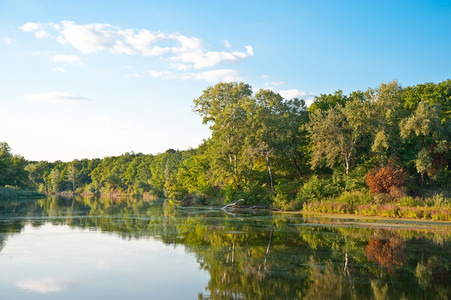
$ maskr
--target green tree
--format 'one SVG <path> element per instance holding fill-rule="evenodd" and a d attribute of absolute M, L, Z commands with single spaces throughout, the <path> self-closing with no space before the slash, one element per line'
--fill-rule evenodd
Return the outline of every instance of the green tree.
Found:
<path fill-rule="evenodd" d="M 244 159 L 245 155 L 245 148 L 243 144 L 247 134 L 247 116 L 245 106 L 252 94 L 252 88 L 247 84 L 241 83 L 225 83 L 221 82 L 212 87 L 207 88 L 200 97 L 194 100 L 194 111 L 203 117 L 203 124 L 210 124 L 210 128 L 212 132 L 213 150 L 214 155 L 212 165 L 218 179 L 223 182 L 230 182 L 239 189 L 246 177 L 247 164 Z"/>
<path fill-rule="evenodd" d="M 2 186 L 10 184 L 11 180 L 11 173 L 12 163 L 11 159 L 12 159 L 11 149 L 7 143 L 5 142 L 0 142 L 0 186 Z"/>
<path fill-rule="evenodd" d="M 78 177 L 78 171 L 72 163 L 67 169 L 67 180 L 71 182 L 72 186 L 72 190 L 74 193 L 77 187 L 76 185 Z"/>
<path fill-rule="evenodd" d="M 332 94 L 320 94 L 320 96 L 315 96 L 312 104 L 309 106 L 308 111 L 312 113 L 318 111 L 316 110 L 326 111 L 332 108 L 340 107 L 344 107 L 347 101 L 348 101 L 348 97 L 346 95 L 345 96 L 341 90 L 337 90 Z"/>
<path fill-rule="evenodd" d="M 252 99 L 251 103 L 246 107 L 248 119 L 247 122 L 248 133 L 245 141 L 248 148 L 248 152 L 256 159 L 263 159 L 267 166 L 270 182 L 270 190 L 274 191 L 275 180 L 274 179 L 273 165 L 280 159 L 285 158 L 295 159 L 295 154 L 298 149 L 299 144 L 296 138 L 300 137 L 300 130 L 302 122 L 306 119 L 301 117 L 306 110 L 304 101 L 296 99 L 286 100 L 278 94 L 269 90 L 260 90 Z"/>
<path fill-rule="evenodd" d="M 433 167 L 432 160 L 433 153 L 445 153 L 449 151 L 449 142 L 451 133 L 447 127 L 442 126 L 440 119 L 440 108 L 435 105 L 430 105 L 425 101 L 421 101 L 414 112 L 411 116 L 401 121 L 401 136 L 404 140 L 413 139 L 416 141 L 417 155 L 415 163 L 417 172 L 421 174 L 422 183 L 424 180 L 424 175 L 426 172 L 430 173 Z"/>
<path fill-rule="evenodd" d="M 343 110 L 339 110 L 330 109 L 326 111 L 318 110 L 311 114 L 308 128 L 313 146 L 312 159 L 311 163 L 313 168 L 319 166 L 324 160 L 328 167 L 332 167 L 337 163 L 343 164 L 345 169 L 346 174 L 348 174 L 353 162 L 355 155 L 357 136 L 342 111 Z"/>
<path fill-rule="evenodd" d="M 52 189 L 53 192 L 57 192 L 61 191 L 62 181 L 61 175 L 60 171 L 56 168 L 54 168 L 50 173 L 50 178 Z"/>

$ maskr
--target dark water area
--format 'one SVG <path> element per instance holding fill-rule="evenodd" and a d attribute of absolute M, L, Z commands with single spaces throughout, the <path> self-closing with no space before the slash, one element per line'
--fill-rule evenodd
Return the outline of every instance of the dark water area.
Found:
<path fill-rule="evenodd" d="M 49 197 L 37 200 L 0 200 L 0 299 L 451 299 L 451 224 L 413 221 L 349 219 L 251 210 L 223 210 L 216 208 L 179 208 L 163 200 L 147 201 L 134 199 Z"/>

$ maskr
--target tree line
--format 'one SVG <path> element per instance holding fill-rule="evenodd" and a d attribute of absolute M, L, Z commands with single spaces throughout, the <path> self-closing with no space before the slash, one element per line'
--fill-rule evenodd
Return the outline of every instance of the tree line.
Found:
<path fill-rule="evenodd" d="M 170 149 L 160 154 L 125 153 L 119 156 L 63 162 L 29 161 L 18 155 L 12 155 L 7 143 L 0 143 L 0 186 L 7 185 L 34 189 L 47 193 L 110 193 L 174 198 L 192 204 L 203 204 L 243 199 L 249 204 L 270 204 L 284 209 L 297 208 L 303 203 L 337 197 L 344 193 L 357 192 L 370 201 L 393 201 L 409 196 L 431 196 L 435 193 L 449 193 L 450 181 L 449 171 L 451 124 L 451 79 L 438 83 L 427 83 L 404 87 L 395 81 L 384 83 L 375 88 L 345 94 L 341 91 L 315 96 L 313 102 L 308 108 L 302 99 L 285 99 L 274 91 L 262 89 L 254 93 L 251 86 L 241 82 L 219 83 L 204 90 L 200 97 L 194 99 L 194 111 L 211 130 L 211 136 L 197 148 L 182 151 Z"/>

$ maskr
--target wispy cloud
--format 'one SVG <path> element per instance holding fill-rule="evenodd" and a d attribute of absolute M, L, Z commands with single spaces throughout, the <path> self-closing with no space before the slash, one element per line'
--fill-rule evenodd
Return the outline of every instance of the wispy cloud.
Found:
<path fill-rule="evenodd" d="M 51 59 L 55 62 L 63 62 L 73 64 L 80 64 L 81 62 L 81 58 L 75 55 L 56 55 Z"/>
<path fill-rule="evenodd" d="M 284 90 L 279 90 L 278 93 L 283 97 L 286 99 L 301 98 L 313 98 L 314 96 L 314 94 L 313 93 L 301 91 L 297 89 L 288 89 Z"/>
<path fill-rule="evenodd" d="M 12 43 L 12 39 L 8 37 L 7 36 L 4 40 L 6 45 L 11 45 Z"/>
<path fill-rule="evenodd" d="M 239 71 L 235 70 L 227 69 L 219 69 L 221 70 L 205 71 L 206 72 L 193 73 L 183 74 L 182 79 L 186 80 L 190 79 L 203 80 L 211 82 L 217 82 L 221 81 L 226 82 L 237 81 L 241 79 L 241 75 Z"/>
<path fill-rule="evenodd" d="M 60 67 L 53 69 L 62 73 L 65 73 L 66 71 L 66 70 Z"/>
<path fill-rule="evenodd" d="M 92 99 L 74 94 L 54 91 L 53 92 L 43 93 L 39 93 L 33 94 L 26 96 L 27 99 L 32 101 L 43 102 L 59 103 L 76 102 L 80 102 L 89 101 Z"/>
<path fill-rule="evenodd" d="M 226 62 L 235 62 L 244 60 L 255 54 L 252 46 L 245 46 L 245 51 L 209 51 L 205 49 L 201 40 L 195 37 L 190 37 L 177 33 L 164 33 L 151 31 L 147 29 L 123 29 L 119 27 L 108 24 L 94 24 L 79 25 L 71 21 L 64 21 L 58 24 L 54 23 L 43 24 L 30 22 L 19 27 L 22 31 L 34 33 L 37 38 L 41 38 L 47 36 L 56 36 L 57 41 L 61 44 L 66 45 L 70 45 L 85 54 L 106 51 L 117 54 L 152 56 L 164 57 L 173 63 L 177 70 L 184 70 L 191 68 L 200 69 L 214 66 Z M 225 41 L 224 43 L 226 47 L 231 46 L 229 42 Z"/>
<path fill-rule="evenodd" d="M 22 289 L 34 292 L 45 294 L 52 293 L 56 293 L 65 290 L 71 286 L 75 285 L 77 283 L 75 282 L 64 281 L 48 278 L 44 278 L 46 279 L 32 280 L 33 279 L 17 281 L 16 286 Z"/>
<path fill-rule="evenodd" d="M 19 27 L 20 30 L 27 32 L 33 32 L 36 38 L 42 38 L 47 36 L 49 34 L 48 33 L 47 29 L 51 27 L 47 24 L 43 24 L 31 22 L 29 22 Z M 53 24 L 52 25 L 54 28 Z"/>
<path fill-rule="evenodd" d="M 224 40 L 224 46 L 227 48 L 231 48 L 231 44 L 228 40 Z"/>
<path fill-rule="evenodd" d="M 238 51 L 228 52 L 224 51 L 218 52 L 211 51 L 207 52 L 202 51 L 199 49 L 195 51 L 184 52 L 172 57 L 172 60 L 177 61 L 182 61 L 183 63 L 192 64 L 195 69 L 200 69 L 214 66 L 226 61 L 230 62 L 234 62 L 243 60 L 248 57 L 253 55 L 253 48 L 250 46 L 246 46 L 246 52 L 242 52 Z"/>

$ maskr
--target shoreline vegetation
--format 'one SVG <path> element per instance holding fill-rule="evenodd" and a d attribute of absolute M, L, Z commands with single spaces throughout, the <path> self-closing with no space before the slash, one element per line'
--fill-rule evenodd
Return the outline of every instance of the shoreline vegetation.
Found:
<path fill-rule="evenodd" d="M 13 155 L 7 142 L 0 142 L 0 198 L 16 198 L 39 197 L 50 194 L 67 196 L 82 195 L 121 197 L 128 196 L 146 199 L 170 198 L 183 206 L 222 206 L 243 198 L 242 206 L 271 208 L 276 210 L 315 213 L 349 214 L 357 216 L 400 218 L 436 221 L 451 221 L 451 179 L 450 172 L 451 150 L 451 79 L 438 83 L 427 83 L 404 87 L 393 81 L 365 91 L 355 91 L 347 95 L 339 90 L 331 94 L 320 94 L 307 109 L 303 99 L 285 99 L 271 90 L 261 90 L 255 93 L 249 85 L 241 82 L 219 83 L 204 90 L 200 97 L 194 100 L 194 111 L 211 130 L 211 136 L 195 149 L 181 150 L 170 149 L 163 153 L 153 155 L 133 152 L 101 159 L 85 159 L 68 162 L 29 161 L 19 155 Z"/>

